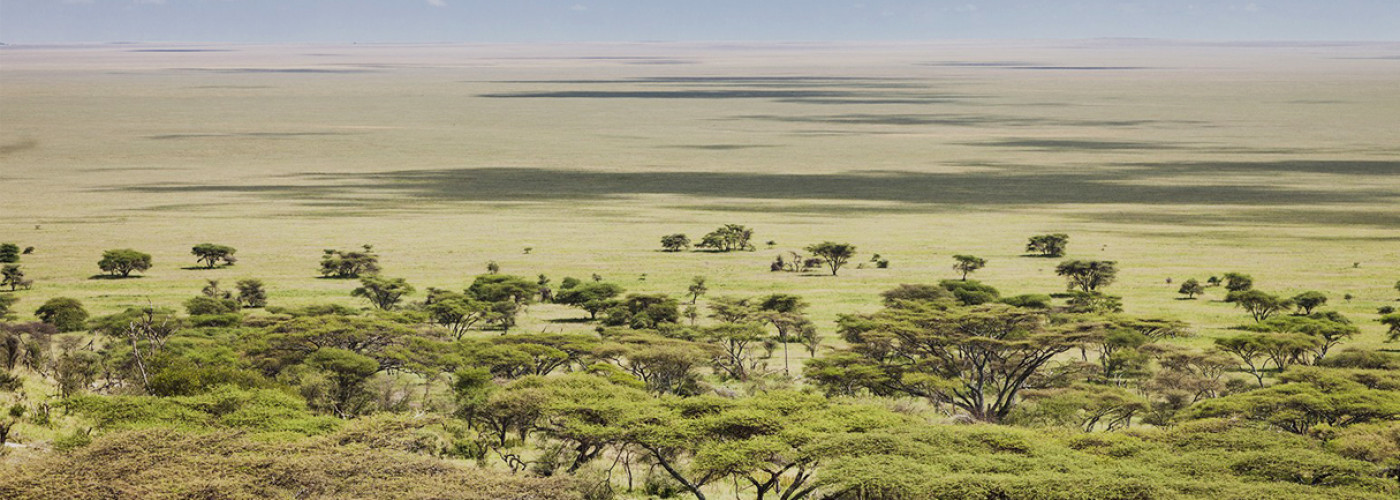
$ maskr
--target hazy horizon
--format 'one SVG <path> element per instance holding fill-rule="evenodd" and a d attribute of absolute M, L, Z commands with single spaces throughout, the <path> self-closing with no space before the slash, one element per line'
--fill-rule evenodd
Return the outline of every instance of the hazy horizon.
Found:
<path fill-rule="evenodd" d="M 1055 2 L 1036 0 L 869 0 L 861 1 L 799 0 L 682 2 L 623 0 L 545 0 L 504 2 L 488 0 L 0 0 L 0 43 L 21 44 L 130 42 L 341 43 L 452 43 L 773 41 L 920 41 L 962 39 L 1067 39 L 1132 38 L 1221 41 L 1400 41 L 1400 3 L 1377 0 L 1340 0 L 1328 3 L 1305 0 L 1126 1 L 1094 0 Z"/>

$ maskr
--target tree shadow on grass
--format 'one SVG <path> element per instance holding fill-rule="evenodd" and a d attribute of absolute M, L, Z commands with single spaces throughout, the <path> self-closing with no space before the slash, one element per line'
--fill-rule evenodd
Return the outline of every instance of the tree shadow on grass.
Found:
<path fill-rule="evenodd" d="M 146 277 L 143 275 L 133 275 L 127 276 L 104 274 L 98 274 L 87 277 L 90 280 L 117 280 L 140 279 Z"/>
<path fill-rule="evenodd" d="M 577 324 L 588 323 L 594 321 L 594 320 L 587 318 L 560 318 L 556 319 L 551 319 L 545 321 L 553 324 Z"/>

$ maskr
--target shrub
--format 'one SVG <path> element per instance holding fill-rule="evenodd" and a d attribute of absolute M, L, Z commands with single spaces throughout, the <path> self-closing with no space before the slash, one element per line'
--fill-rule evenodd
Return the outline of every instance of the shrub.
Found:
<path fill-rule="evenodd" d="M 66 332 L 83 330 L 89 316 L 81 303 L 75 299 L 63 297 L 56 297 L 45 302 L 35 313 L 44 323 L 52 325 L 61 332 Z"/>

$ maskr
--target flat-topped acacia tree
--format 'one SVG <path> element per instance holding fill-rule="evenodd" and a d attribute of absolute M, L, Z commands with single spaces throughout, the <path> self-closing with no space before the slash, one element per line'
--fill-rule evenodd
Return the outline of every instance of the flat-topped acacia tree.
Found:
<path fill-rule="evenodd" d="M 828 241 L 811 245 L 805 249 L 822 260 L 830 269 L 833 276 L 836 276 L 840 268 L 846 264 L 855 254 L 856 250 L 856 246 L 848 243 L 838 243 Z"/>
<path fill-rule="evenodd" d="M 1030 238 L 1026 247 L 1027 252 L 1043 257 L 1062 257 L 1065 253 L 1069 237 L 1065 234 L 1061 233 L 1055 233 L 1053 234 L 1038 235 Z"/>
<path fill-rule="evenodd" d="M 966 281 L 969 274 L 986 266 L 986 260 L 972 255 L 954 255 L 955 263 L 953 269 L 961 273 L 961 280 Z"/>
<path fill-rule="evenodd" d="M 193 247 L 191 253 L 197 257 L 197 261 L 204 265 L 208 269 L 212 269 L 220 264 L 220 262 L 227 266 L 233 265 L 238 259 L 234 256 L 236 249 L 230 246 L 207 243 L 201 243 Z"/>
<path fill-rule="evenodd" d="M 133 272 L 143 272 L 153 267 L 151 255 L 132 249 L 112 249 L 104 252 L 98 264 L 101 270 L 112 276 L 128 277 Z"/>
<path fill-rule="evenodd" d="M 1084 292 L 1094 292 L 1110 284 L 1116 279 L 1117 270 L 1115 261 L 1090 261 L 1072 260 L 1060 263 L 1056 269 L 1056 274 L 1065 277 L 1068 283 L 1068 288 L 1072 290 L 1076 288 Z"/>

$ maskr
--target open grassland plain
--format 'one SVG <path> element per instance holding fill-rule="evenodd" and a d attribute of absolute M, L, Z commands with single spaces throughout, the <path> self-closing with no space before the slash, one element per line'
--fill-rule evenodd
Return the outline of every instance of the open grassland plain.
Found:
<path fill-rule="evenodd" d="M 1128 313 L 1186 320 L 1207 336 L 1244 318 L 1215 288 L 1198 301 L 1177 300 L 1176 283 L 1236 271 L 1254 275 L 1258 288 L 1285 294 L 1317 289 L 1333 296 L 1329 306 L 1362 320 L 1361 344 L 1382 340 L 1374 309 L 1394 301 L 1400 254 L 1400 51 L 1396 44 L 1209 44 L 1104 40 L 1037 44 L 977 42 L 872 45 L 770 44 L 429 45 L 415 46 L 100 45 L 0 48 L 0 239 L 37 248 L 23 263 L 35 289 L 21 294 L 21 315 L 54 296 L 78 297 L 99 315 L 141 303 L 178 304 L 211 279 L 261 278 L 269 284 L 272 304 L 350 303 L 351 282 L 316 279 L 320 250 L 374 244 L 387 273 L 420 287 L 461 288 L 491 260 L 511 274 L 587 277 L 594 272 L 633 291 L 681 293 L 692 276 L 708 276 L 712 296 L 788 292 L 808 297 L 819 326 L 828 332 L 836 315 L 877 308 L 877 293 L 894 285 L 953 278 L 951 254 L 975 254 L 990 262 L 975 277 L 1008 293 L 1046 293 L 1064 288 L 1051 260 L 1021 257 L 1026 237 L 1050 231 L 1071 234 L 1068 258 L 1116 260 L 1123 272 L 1111 292 L 1123 295 Z M 769 273 L 767 263 L 777 254 L 826 239 L 858 245 L 857 263 L 876 253 L 892 261 L 889 269 L 851 269 L 837 277 Z M 755 228 L 756 253 L 659 253 L 658 237 L 679 231 L 697 237 L 725 222 Z M 153 253 L 156 266 L 137 280 L 92 280 L 101 250 L 126 246 Z M 189 247 L 207 241 L 238 247 L 239 264 L 225 269 L 195 270 Z M 538 305 L 521 322 L 528 331 L 560 331 L 587 326 L 548 322 L 577 312 Z"/>

